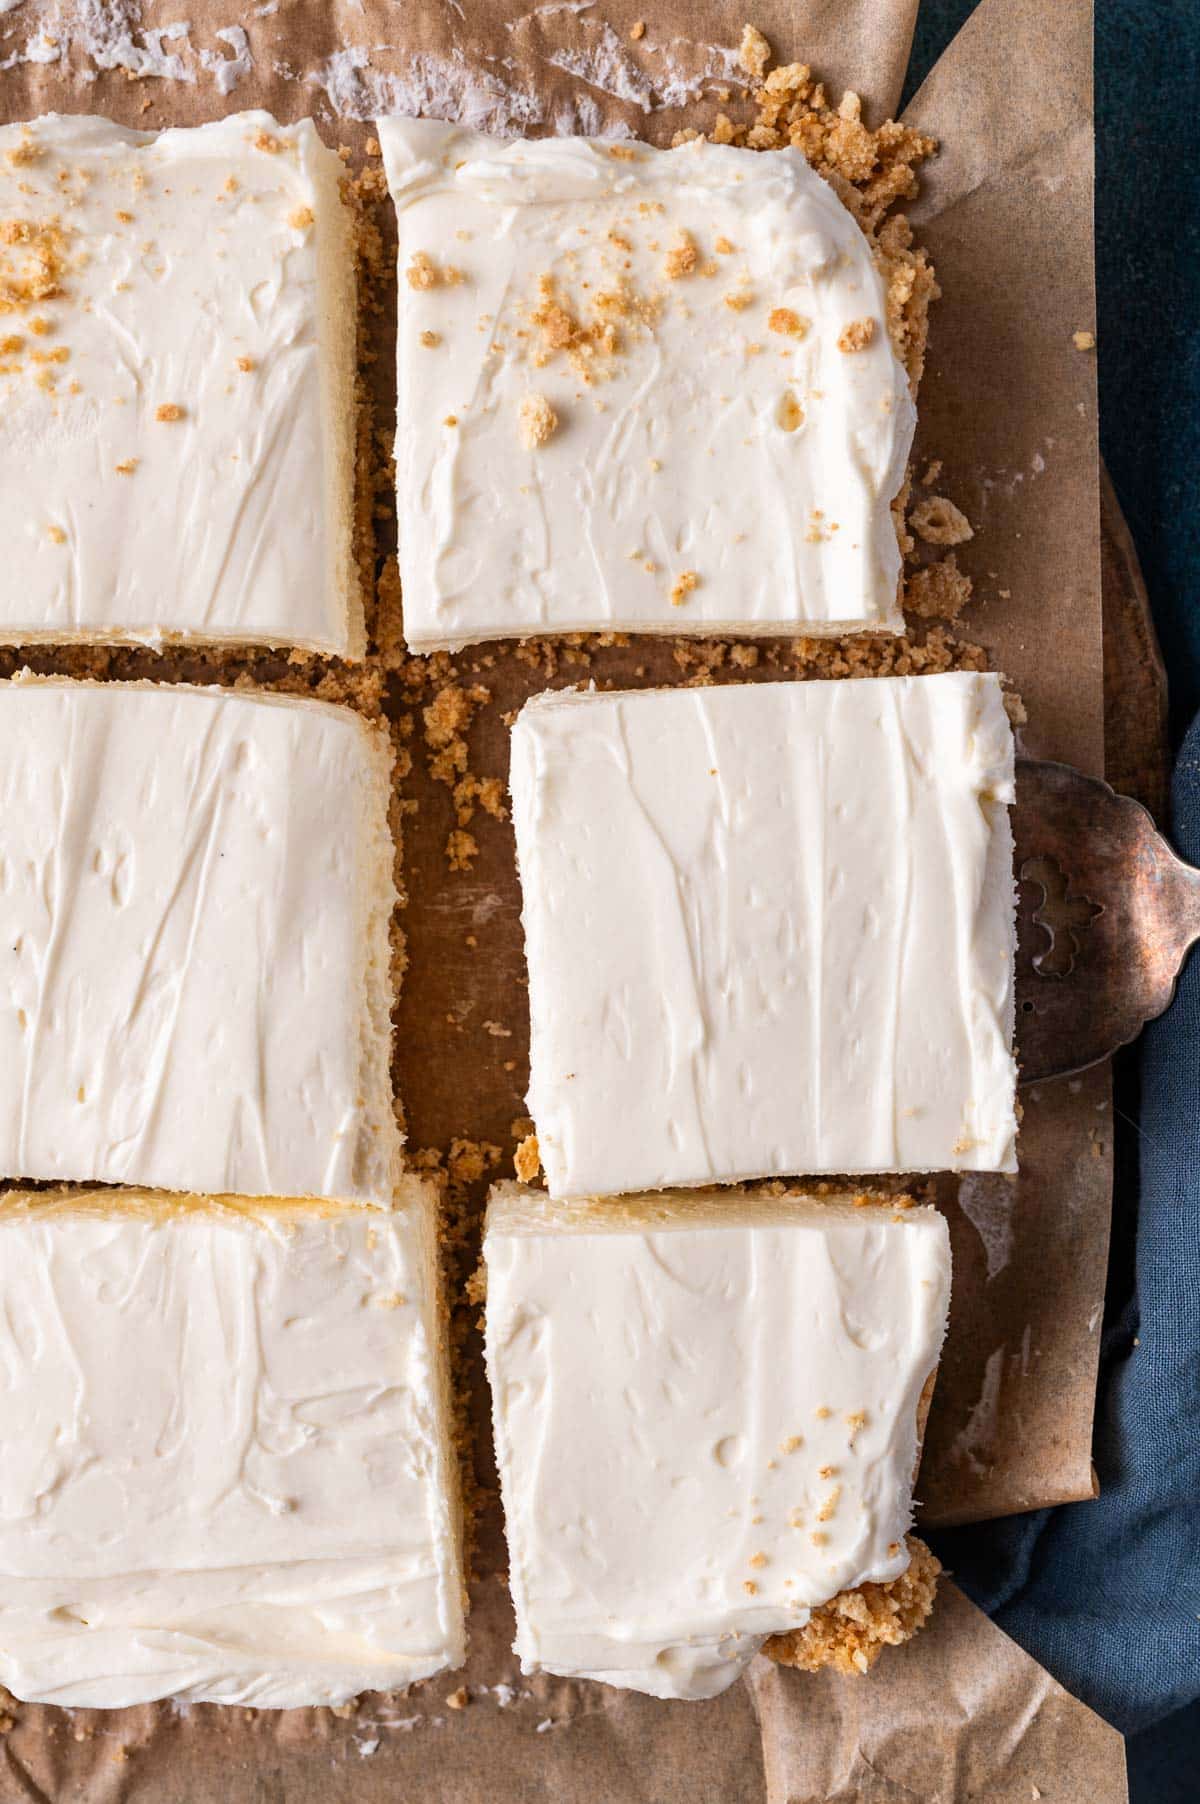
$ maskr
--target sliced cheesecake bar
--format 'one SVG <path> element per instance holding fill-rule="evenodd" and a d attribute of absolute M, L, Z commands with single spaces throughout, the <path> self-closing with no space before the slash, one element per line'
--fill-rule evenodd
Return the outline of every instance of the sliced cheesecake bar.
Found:
<path fill-rule="evenodd" d="M 390 1072 L 390 923 L 395 898 L 389 825 L 391 757 L 387 734 L 347 708 L 244 691 L 27 679 L 0 684 L 0 1070 L 0 1175 L 12 1179 L 124 1183 L 190 1192 L 323 1197 L 388 1205 L 401 1157 Z"/>
<path fill-rule="evenodd" d="M 1014 794 L 1013 738 L 996 676 L 958 673 L 926 677 L 746 684 L 688 690 L 542 694 L 525 705 L 512 732 L 511 783 L 532 1009 L 529 1105 L 551 1194 L 573 1196 L 791 1174 L 1015 1168 L 1015 1069 L 1013 1055 L 1014 882 L 1008 805 Z"/>
<path fill-rule="evenodd" d="M 907 377 L 888 339 L 884 284 L 860 226 L 797 148 L 761 153 L 696 140 L 673 148 L 562 137 L 510 142 L 438 121 L 386 118 L 376 126 L 399 226 L 397 493 L 405 639 L 418 652 L 490 639 L 591 629 L 663 633 L 829 634 L 899 629 L 900 554 L 890 505 L 903 483 L 915 418 Z"/>
<path fill-rule="evenodd" d="M 365 649 L 362 605 L 352 552 L 356 310 L 351 216 L 339 193 L 344 167 L 308 121 L 286 127 L 255 111 L 197 127 L 140 133 L 96 117 L 56 115 L 0 128 L 0 529 L 0 642 L 173 641 L 294 646 L 353 658 Z"/>
<path fill-rule="evenodd" d="M 663 1697 L 708 1697 L 728 1687 L 769 1637 L 784 1660 L 866 1666 L 883 1641 L 902 1639 L 929 1612 L 931 1559 L 921 1550 L 911 1571 L 912 1489 L 923 1423 L 944 1334 L 950 1286 L 949 1236 L 941 1214 L 884 1198 L 773 1196 L 712 1192 L 565 1203 L 509 1183 L 494 1190 L 485 1228 L 486 1350 L 522 1669 L 603 1680 Z M 864 1584 L 907 1593 L 872 1640 L 821 1607 Z"/>
<path fill-rule="evenodd" d="M 124 1706 L 163 1697 L 271 1706 L 337 1704 L 365 1689 L 393 1689 L 462 1662 L 465 1636 L 456 1453 L 451 1441 L 445 1330 L 439 1294 L 434 1194 L 421 1181 L 406 1179 L 390 1213 L 295 1200 L 275 1205 L 119 1192 L 9 1193 L 0 1203 L 0 1679 L 18 1698 L 84 1707 Z"/>

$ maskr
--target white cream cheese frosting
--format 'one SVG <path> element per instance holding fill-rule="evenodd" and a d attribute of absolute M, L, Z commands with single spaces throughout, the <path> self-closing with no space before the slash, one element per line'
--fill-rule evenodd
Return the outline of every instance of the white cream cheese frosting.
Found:
<path fill-rule="evenodd" d="M 551 1193 L 568 1197 L 798 1173 L 1015 1168 L 1015 1068 L 1012 1053 L 1014 888 L 1008 804 L 1013 798 L 1013 740 L 997 677 L 955 673 L 925 677 L 739 685 L 671 691 L 542 694 L 524 706 L 512 733 L 511 782 L 530 986 L 531 1072 L 528 1100 Z"/>
<path fill-rule="evenodd" d="M 364 1689 L 397 1688 L 464 1659 L 456 1461 L 449 1437 L 445 1356 L 438 1306 L 434 1198 L 421 1183 L 406 1179 L 394 1213 L 294 1203 L 277 1209 L 106 1192 L 6 1196 L 0 1203 L 0 1681 L 22 1700 L 114 1708 L 163 1697 L 270 1706 L 336 1704 Z"/>
<path fill-rule="evenodd" d="M 398 421 L 396 458 L 405 639 L 418 651 L 507 636 L 584 629 L 677 632 L 829 633 L 900 629 L 898 545 L 889 505 L 902 483 L 915 420 L 907 379 L 887 339 L 884 288 L 859 225 L 797 150 L 756 153 L 695 140 L 672 150 L 573 138 L 507 142 L 439 122 L 386 118 L 376 126 L 399 223 Z"/>
<path fill-rule="evenodd" d="M 389 1205 L 401 1157 L 390 1079 L 389 927 L 394 897 L 389 812 L 391 760 L 387 737 L 347 708 L 225 690 L 26 679 L 0 684 L 0 1113 L 0 1174 L 8 1178 L 135 1184 L 182 1191 L 338 1198 Z"/>
<path fill-rule="evenodd" d="M 6 553 L 0 584 L 0 642 L 184 639 L 293 645 L 357 658 L 364 648 L 362 610 L 352 555 L 355 275 L 349 211 L 339 195 L 343 166 L 306 121 L 287 127 L 258 111 L 191 128 L 138 133 L 97 117 L 53 115 L 0 129 L 0 466 L 0 537 Z"/>
<path fill-rule="evenodd" d="M 803 1627 L 814 1607 L 867 1580 L 891 1580 L 905 1571 L 922 1390 L 939 1360 L 949 1298 L 950 1254 L 946 1222 L 936 1211 L 715 1193 L 564 1204 L 509 1184 L 494 1192 L 486 1224 L 486 1349 L 522 1669 L 598 1679 L 668 1698 L 702 1698 L 727 1688 L 770 1634 Z"/>

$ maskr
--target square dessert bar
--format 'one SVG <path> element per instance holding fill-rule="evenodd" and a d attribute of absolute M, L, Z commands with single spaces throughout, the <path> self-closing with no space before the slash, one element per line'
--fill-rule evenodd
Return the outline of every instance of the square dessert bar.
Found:
<path fill-rule="evenodd" d="M 393 1213 L 300 1202 L 271 1206 L 131 1193 L 9 1194 L 0 1205 L 0 1681 L 20 1698 L 83 1707 L 117 1707 L 164 1697 L 283 1707 L 339 1703 L 364 1689 L 398 1688 L 464 1659 L 457 1462 L 449 1427 L 447 1355 L 438 1286 L 434 1195 L 419 1180 L 406 1179 Z"/>
<path fill-rule="evenodd" d="M 0 642 L 193 641 L 286 645 L 357 658 L 365 649 L 361 598 L 352 555 L 355 281 L 350 215 L 339 194 L 344 168 L 307 121 L 286 128 L 257 111 L 188 129 L 133 132 L 101 118 L 52 116 L 0 128 L 0 463 L 7 475 L 0 487 Z"/>
<path fill-rule="evenodd" d="M 389 816 L 391 758 L 387 735 L 350 710 L 310 701 L 198 688 L 24 679 L 0 685 L 0 1123 L 0 1177 L 126 1183 L 180 1191 L 326 1197 L 388 1206 L 399 1168 L 399 1137 L 390 1078 L 390 921 L 395 898 Z"/>
<path fill-rule="evenodd" d="M 486 1223 L 486 1348 L 522 1670 L 597 1678 L 664 1697 L 708 1697 L 728 1687 L 770 1635 L 802 1636 L 820 1605 L 862 1583 L 892 1583 L 904 1576 L 920 1430 L 945 1332 L 951 1255 L 945 1221 L 934 1209 L 893 1207 L 884 1199 L 768 1197 L 718 1193 L 562 1204 L 513 1184 L 495 1190 Z"/>
<path fill-rule="evenodd" d="M 1008 805 L 1013 795 L 1013 739 L 996 677 L 949 673 L 930 677 L 742 685 L 669 691 L 544 694 L 525 704 L 512 734 L 511 784 L 530 984 L 531 1072 L 528 1100 L 551 1193 L 566 1197 L 785 1174 L 1015 1168 L 1013 1024 L 1014 888 Z"/>
<path fill-rule="evenodd" d="M 900 557 L 890 504 L 902 485 L 915 419 L 908 381 L 887 337 L 884 286 L 860 226 L 797 149 L 758 153 L 695 140 L 673 149 L 571 138 L 508 142 L 439 122 L 391 118 L 377 125 L 399 230 L 397 490 L 405 639 L 417 651 L 509 636 L 588 630 L 826 634 L 899 629 Z"/>

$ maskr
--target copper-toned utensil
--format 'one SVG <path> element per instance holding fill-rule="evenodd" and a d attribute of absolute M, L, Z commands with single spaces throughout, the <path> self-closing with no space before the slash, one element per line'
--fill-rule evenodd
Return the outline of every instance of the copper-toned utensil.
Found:
<path fill-rule="evenodd" d="M 1168 1006 L 1188 951 L 1200 936 L 1200 872 L 1186 865 L 1173 851 L 1141 803 L 1116 793 L 1104 782 L 1059 763 L 1019 759 L 1013 820 L 1018 891 L 1018 941 L 1016 979 L 1016 1038 L 1022 1085 L 1070 1075 L 1097 1063 L 1133 1039 Z"/>

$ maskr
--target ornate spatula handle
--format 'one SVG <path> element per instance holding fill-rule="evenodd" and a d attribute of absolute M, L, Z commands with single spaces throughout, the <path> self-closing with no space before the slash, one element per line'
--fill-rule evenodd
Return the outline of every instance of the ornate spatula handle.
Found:
<path fill-rule="evenodd" d="M 1180 861 L 1141 804 L 1112 790 L 1106 783 L 1055 762 L 1019 760 L 1013 821 L 1018 899 L 1016 1035 L 1022 1085 L 1068 1075 L 1093 1065 L 1127 1043 L 1168 1006 L 1188 950 L 1200 936 L 1200 872 Z"/>

